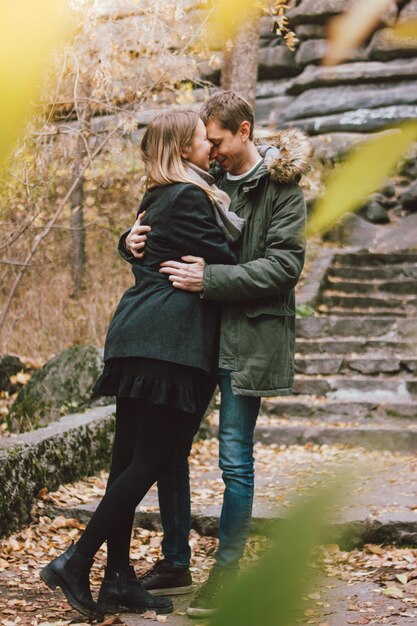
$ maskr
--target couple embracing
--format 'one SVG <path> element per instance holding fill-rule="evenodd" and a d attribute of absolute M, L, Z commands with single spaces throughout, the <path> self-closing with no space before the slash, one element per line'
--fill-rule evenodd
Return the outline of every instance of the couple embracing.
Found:
<path fill-rule="evenodd" d="M 95 394 L 116 396 L 116 428 L 109 479 L 105 495 L 78 541 L 41 570 L 41 577 L 51 588 L 60 587 L 70 604 L 89 619 L 101 620 L 106 613 L 154 611 L 167 614 L 174 609 L 168 596 L 191 592 L 189 532 L 191 523 L 188 457 L 193 439 L 217 385 L 220 389 L 219 462 L 225 487 L 219 527 L 219 544 L 208 580 L 203 584 L 187 611 L 190 616 L 204 617 L 216 613 L 218 594 L 226 579 L 236 574 L 249 531 L 254 489 L 253 434 L 262 396 L 288 395 L 292 391 L 295 332 L 294 289 L 303 267 L 305 247 L 304 233 L 306 213 L 303 195 L 297 183 L 307 166 L 310 147 L 302 132 L 291 130 L 277 133 L 277 146 L 255 146 L 253 139 L 254 114 L 250 105 L 233 91 L 218 91 L 205 102 L 199 115 L 191 111 L 170 112 L 157 116 L 146 130 L 141 145 L 146 174 L 146 191 L 133 229 L 121 237 L 119 252 L 131 263 L 136 284 L 124 293 L 111 322 L 106 339 L 104 371 L 94 387 Z M 135 510 L 153 483 L 157 482 L 163 531 L 162 558 L 142 578 L 137 577 L 128 557 Z M 88 580 L 95 553 L 107 541 L 107 566 L 97 602 L 93 601 Z M 216 162 L 214 169 L 208 172 L 211 160 Z"/>

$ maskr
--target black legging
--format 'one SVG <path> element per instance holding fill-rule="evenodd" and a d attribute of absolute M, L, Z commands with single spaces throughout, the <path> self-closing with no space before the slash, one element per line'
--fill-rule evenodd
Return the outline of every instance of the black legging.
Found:
<path fill-rule="evenodd" d="M 108 567 L 113 570 L 120 570 L 128 566 L 130 541 L 135 511 L 137 506 L 152 486 L 171 466 L 179 452 L 188 448 L 197 420 L 195 415 L 178 411 L 170 407 L 147 404 L 142 401 L 128 398 L 117 398 L 116 429 L 111 469 L 106 492 L 77 544 L 79 551 L 88 558 L 93 557 L 104 541 L 108 540 Z"/>

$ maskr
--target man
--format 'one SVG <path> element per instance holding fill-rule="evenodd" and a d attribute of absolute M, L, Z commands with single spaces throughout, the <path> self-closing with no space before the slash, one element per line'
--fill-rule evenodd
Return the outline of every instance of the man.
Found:
<path fill-rule="evenodd" d="M 219 165 L 214 173 L 217 185 L 230 196 L 232 211 L 245 220 L 245 227 L 239 243 L 239 265 L 206 265 L 203 258 L 184 257 L 184 263 L 173 261 L 163 263 L 160 271 L 168 275 L 174 288 L 197 292 L 205 299 L 223 301 L 218 382 L 221 394 L 219 425 L 219 462 L 225 487 L 219 526 L 219 544 L 213 569 L 187 611 L 190 616 L 204 617 L 213 614 L 217 607 L 217 595 L 227 577 L 237 571 L 249 531 L 254 491 L 253 434 L 262 396 L 286 395 L 292 393 L 295 313 L 294 289 L 304 264 L 305 202 L 296 181 L 307 168 L 310 146 L 303 134 L 295 129 L 277 133 L 278 148 L 257 148 L 253 142 L 254 111 L 245 100 L 234 92 L 220 91 L 209 98 L 202 107 L 201 115 L 213 146 L 211 156 Z M 162 549 L 164 558 L 140 579 L 148 590 L 159 595 L 172 595 L 189 592 L 192 581 L 188 567 L 190 555 L 188 541 L 190 524 L 188 474 L 188 466 L 176 469 L 157 484 L 164 534 Z M 125 245 L 132 255 L 141 258 L 148 228 L 136 223 L 125 241 L 122 236 L 120 250 Z"/>

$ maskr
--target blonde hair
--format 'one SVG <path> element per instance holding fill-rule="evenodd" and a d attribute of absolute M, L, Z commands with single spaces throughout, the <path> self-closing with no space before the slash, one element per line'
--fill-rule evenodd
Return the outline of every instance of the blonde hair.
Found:
<path fill-rule="evenodd" d="M 191 183 L 203 189 L 210 199 L 215 202 L 219 201 L 216 191 L 207 184 L 198 182 L 187 173 L 187 164 L 181 154 L 184 150 L 191 145 L 193 136 L 200 116 L 194 110 L 181 110 L 179 111 L 170 111 L 157 115 L 148 126 L 142 139 L 141 150 L 146 172 L 145 188 L 148 190 L 152 188 L 167 185 L 178 182 Z"/>

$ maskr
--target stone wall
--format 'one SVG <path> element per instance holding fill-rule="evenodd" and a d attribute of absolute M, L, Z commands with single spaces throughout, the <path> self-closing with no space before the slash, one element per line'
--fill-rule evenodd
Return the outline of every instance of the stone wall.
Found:
<path fill-rule="evenodd" d="M 328 20 L 343 11 L 348 5 L 348 0 L 294 0 L 288 14 L 289 21 L 300 42 L 295 52 L 289 51 L 271 29 L 271 19 L 267 17 L 262 18 L 259 58 L 259 80 L 257 89 L 256 120 L 258 125 L 273 127 L 297 126 L 304 129 L 311 135 L 340 132 L 372 132 L 399 121 L 417 117 L 417 44 L 407 41 L 392 43 L 387 36 L 388 28 L 396 23 L 417 17 L 417 0 L 392 1 L 375 32 L 361 48 L 354 51 L 346 62 L 333 68 L 320 66 L 326 50 L 326 28 Z M 218 81 L 219 71 L 206 74 L 211 80 Z"/>
<path fill-rule="evenodd" d="M 417 17 L 417 0 L 392 0 L 377 29 L 359 49 L 354 51 L 345 62 L 332 68 L 320 65 L 326 50 L 326 35 L 328 20 L 346 10 L 350 0 L 288 0 L 289 8 L 288 14 L 289 21 L 299 40 L 297 48 L 293 53 L 275 33 L 272 19 L 266 16 L 261 18 L 258 83 L 256 93 L 256 126 L 269 129 L 297 126 L 304 129 L 312 136 L 324 136 L 326 145 L 342 140 L 344 152 L 358 140 L 358 135 L 381 130 L 385 127 L 404 120 L 417 118 L 417 44 L 406 40 L 392 44 L 387 37 L 388 29 L 396 23 Z M 222 64 L 221 39 L 213 46 L 211 62 L 198 59 L 202 80 L 211 82 L 218 89 Z M 150 120 L 159 112 L 179 105 L 161 101 L 156 108 L 146 108 L 135 115 L 137 129 L 130 132 L 131 140 L 138 142 Z M 192 23 L 196 29 L 207 17 L 206 5 L 190 0 L 184 27 Z M 107 0 L 108 10 L 113 17 L 117 14 L 117 22 L 125 24 L 129 17 L 123 17 L 123 7 L 126 0 Z M 92 122 L 94 132 L 100 134 L 117 121 L 113 115 L 96 116 Z M 185 105 L 198 110 L 202 101 L 213 91 L 209 87 L 194 89 L 194 102 Z M 77 127 L 77 123 L 65 121 L 66 129 Z M 323 155 L 327 156 L 328 150 L 324 150 Z"/>
<path fill-rule="evenodd" d="M 113 413 L 115 409 L 114 405 L 87 410 L 87 413 L 67 416 L 47 427 L 21 435 L 14 435 L 0 440 L 0 536 L 7 535 L 30 521 L 30 513 L 34 500 L 42 488 L 53 490 L 63 483 L 72 482 L 88 475 L 92 475 L 109 466 L 114 426 Z"/>

